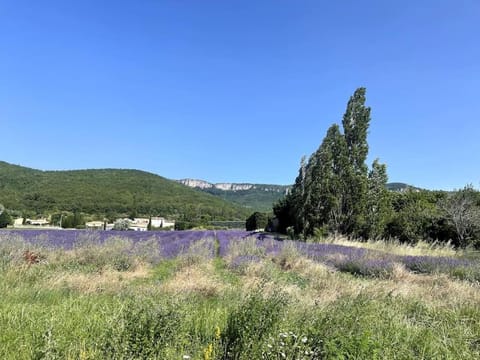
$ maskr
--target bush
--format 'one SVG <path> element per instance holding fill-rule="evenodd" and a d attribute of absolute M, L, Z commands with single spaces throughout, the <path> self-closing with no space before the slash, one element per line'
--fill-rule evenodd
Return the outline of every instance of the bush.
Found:
<path fill-rule="evenodd" d="M 258 212 L 254 212 L 251 216 L 246 219 L 246 230 L 249 231 L 260 230 L 264 230 L 267 226 L 268 222 L 268 218 L 267 214 Z"/>
<path fill-rule="evenodd" d="M 12 220 L 10 216 L 7 211 L 3 210 L 5 211 L 0 211 L 0 228 L 4 228 L 12 224 Z"/>

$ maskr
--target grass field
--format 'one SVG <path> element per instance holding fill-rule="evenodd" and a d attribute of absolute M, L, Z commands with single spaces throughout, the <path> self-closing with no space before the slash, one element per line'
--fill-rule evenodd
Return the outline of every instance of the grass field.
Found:
<path fill-rule="evenodd" d="M 63 232 L 71 240 L 61 242 L 62 233 L 38 235 L 5 231 L 0 233 L 0 359 L 476 359 L 480 358 L 480 270 L 478 256 L 459 252 L 447 247 L 406 247 L 399 244 L 346 242 L 338 239 L 329 243 L 311 244 L 275 240 L 272 236 L 242 232 L 176 232 L 140 237 L 129 233 L 108 235 L 83 232 L 73 239 L 71 232 Z"/>

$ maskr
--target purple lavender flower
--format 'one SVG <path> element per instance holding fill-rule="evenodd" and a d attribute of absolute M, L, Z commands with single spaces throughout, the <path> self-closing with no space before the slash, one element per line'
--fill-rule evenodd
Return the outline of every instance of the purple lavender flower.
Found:
<path fill-rule="evenodd" d="M 218 246 L 218 256 L 225 257 L 230 253 L 233 246 L 248 240 L 258 248 L 258 254 L 274 256 L 279 255 L 285 246 L 294 246 L 300 254 L 309 258 L 340 270 L 367 276 L 381 276 L 391 272 L 394 263 L 402 263 L 409 270 L 421 273 L 428 273 L 439 272 L 462 278 L 480 279 L 480 264 L 476 260 L 450 257 L 410 256 L 401 256 L 389 254 L 379 251 L 333 244 L 315 243 L 308 243 L 296 241 L 282 240 L 272 234 L 251 232 L 239 230 L 201 231 L 132 232 L 126 231 L 53 230 L 0 230 L 0 241 L 8 239 L 21 239 L 27 244 L 47 248 L 59 248 L 67 250 L 88 245 L 101 245 L 114 239 L 127 239 L 130 243 L 128 253 L 144 256 L 147 252 L 150 258 L 171 258 L 194 251 L 195 245 L 206 249 L 201 252 L 209 257 L 215 256 L 215 241 Z M 261 258 L 252 254 L 239 257 L 238 262 L 257 261 Z"/>

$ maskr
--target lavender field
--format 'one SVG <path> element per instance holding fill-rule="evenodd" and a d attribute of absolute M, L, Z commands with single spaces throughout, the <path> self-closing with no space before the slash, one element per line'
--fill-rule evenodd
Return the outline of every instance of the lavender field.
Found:
<path fill-rule="evenodd" d="M 0 329 L 0 357 L 7 359 L 75 359 L 227 359 L 430 358 L 475 359 L 480 357 L 480 265 L 477 255 L 452 250 L 411 248 L 407 251 L 399 245 L 385 247 L 349 242 L 308 243 L 283 239 L 277 235 L 242 231 L 176 231 L 142 232 L 90 231 L 12 231 L 0 231 Z"/>
<path fill-rule="evenodd" d="M 212 259 L 216 255 L 224 258 L 231 254 L 229 250 L 247 242 L 254 248 L 251 252 L 260 254 L 264 257 L 276 257 L 286 248 L 293 249 L 300 255 L 326 265 L 336 270 L 350 272 L 357 275 L 374 276 L 390 276 L 395 265 L 401 265 L 412 272 L 421 273 L 443 273 L 475 281 L 480 281 L 480 262 L 476 259 L 470 259 L 457 256 L 410 256 L 394 255 L 380 251 L 327 243 L 308 243 L 297 241 L 285 240 L 276 235 L 235 230 L 203 231 L 126 232 L 122 231 L 96 231 L 74 230 L 67 231 L 49 230 L 21 230 L 19 231 L 0 231 L 0 240 L 6 241 L 16 239 L 34 247 L 69 250 L 86 245 L 102 245 L 116 239 L 121 239 L 128 243 L 125 247 L 125 253 L 136 254 L 138 249 L 147 244 L 151 246 L 150 255 L 156 254 L 157 260 L 174 258 L 186 252 L 199 241 Z M 218 244 L 218 250 L 214 249 L 214 244 Z M 250 254 L 243 254 L 238 256 L 247 256 Z"/>

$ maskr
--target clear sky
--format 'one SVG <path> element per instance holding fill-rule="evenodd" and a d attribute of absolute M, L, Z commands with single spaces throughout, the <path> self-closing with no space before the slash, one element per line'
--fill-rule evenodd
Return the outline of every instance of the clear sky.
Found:
<path fill-rule="evenodd" d="M 367 104 L 372 107 L 369 162 L 377 157 L 388 166 L 389 179 L 432 189 L 454 189 L 471 183 L 478 188 L 480 181 L 480 0 L 369 1 L 273 0 L 230 0 L 48 1 L 0 0 L 0 160 L 39 169 L 130 168 L 145 170 L 170 178 L 199 178 L 214 182 L 246 182 L 288 184 L 294 182 L 302 155 L 309 155 L 317 149 L 330 125 L 341 120 L 348 99 L 357 87 L 367 87 Z"/>

